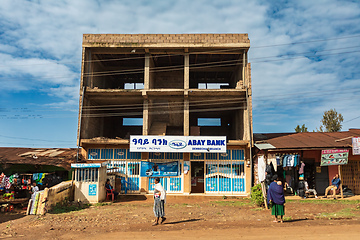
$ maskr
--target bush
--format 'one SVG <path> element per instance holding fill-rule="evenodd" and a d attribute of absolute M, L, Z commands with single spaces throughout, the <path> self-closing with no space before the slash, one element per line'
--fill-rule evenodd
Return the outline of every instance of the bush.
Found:
<path fill-rule="evenodd" d="M 264 198 L 262 193 L 261 184 L 258 184 L 251 188 L 251 190 L 250 197 L 254 204 L 258 205 L 256 206 L 264 207 Z"/>

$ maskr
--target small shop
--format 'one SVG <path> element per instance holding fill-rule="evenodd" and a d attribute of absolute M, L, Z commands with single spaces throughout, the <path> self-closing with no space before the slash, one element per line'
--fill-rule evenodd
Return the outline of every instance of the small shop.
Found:
<path fill-rule="evenodd" d="M 335 174 L 339 174 L 344 190 L 344 195 L 349 196 L 359 193 L 360 186 L 360 182 L 356 180 L 360 170 L 357 165 L 360 161 L 360 155 L 354 155 L 351 151 L 351 143 L 353 135 L 360 134 L 360 132 L 356 129 L 345 132 L 326 133 L 316 132 L 300 133 L 278 134 L 255 134 L 255 146 L 253 152 L 255 153 L 254 162 L 254 184 L 262 182 L 269 184 L 271 180 L 271 175 L 276 174 L 282 179 L 286 186 L 286 193 L 296 195 L 298 188 L 299 181 L 306 180 L 310 189 L 315 189 L 319 195 L 323 195 Z"/>
<path fill-rule="evenodd" d="M 20 148 L 0 148 L 0 201 L 3 211 L 9 210 L 13 209 L 14 205 L 22 205 L 27 203 L 31 195 L 30 191 L 32 182 L 35 182 L 41 192 L 45 187 L 49 188 L 58 184 L 65 180 L 71 179 L 70 163 L 76 160 L 76 149 L 42 149 Z"/>

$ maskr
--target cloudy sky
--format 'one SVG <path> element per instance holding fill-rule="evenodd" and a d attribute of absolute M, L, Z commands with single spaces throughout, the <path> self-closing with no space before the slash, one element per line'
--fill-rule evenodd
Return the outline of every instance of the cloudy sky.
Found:
<path fill-rule="evenodd" d="M 78 99 L 80 74 L 82 34 L 89 33 L 248 33 L 251 43 L 249 58 L 252 65 L 254 132 L 292 132 L 297 124 L 305 124 L 311 130 L 318 128 L 324 111 L 334 108 L 344 116 L 343 130 L 360 127 L 360 2 L 356 0 L 304 0 L 300 1 L 232 0 L 171 0 L 165 1 L 101 0 L 1 0 L 0 10 L 0 146 L 41 147 L 76 147 Z"/>

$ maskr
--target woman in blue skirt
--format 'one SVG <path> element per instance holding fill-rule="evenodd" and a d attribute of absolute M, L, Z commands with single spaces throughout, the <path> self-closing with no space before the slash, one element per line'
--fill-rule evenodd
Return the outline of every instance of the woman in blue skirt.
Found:
<path fill-rule="evenodd" d="M 283 223 L 283 215 L 285 214 L 284 207 L 285 200 L 283 186 L 282 187 L 282 182 L 278 179 L 277 175 L 274 175 L 273 179 L 275 180 L 270 184 L 268 191 L 268 200 L 272 210 L 272 214 L 275 218 L 273 222 L 278 222 L 278 217 L 276 216 L 280 216 L 280 222 Z"/>

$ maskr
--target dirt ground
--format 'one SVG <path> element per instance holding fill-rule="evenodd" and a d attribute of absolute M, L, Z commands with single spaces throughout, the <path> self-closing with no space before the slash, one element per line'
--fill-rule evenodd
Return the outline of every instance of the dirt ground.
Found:
<path fill-rule="evenodd" d="M 296 197 L 288 198 L 285 207 L 285 223 L 272 223 L 271 211 L 254 206 L 248 198 L 240 198 L 230 197 L 226 199 L 219 197 L 185 196 L 169 196 L 166 205 L 166 221 L 163 225 L 153 226 L 152 198 L 127 196 L 114 203 L 106 203 L 88 206 L 81 210 L 69 211 L 71 207 L 54 209 L 57 211 L 43 216 L 26 216 L 24 211 L 20 209 L 10 213 L 0 213 L 0 239 L 133 239 L 262 239 L 269 239 L 269 236 L 273 236 L 277 239 L 331 239 L 335 238 L 346 239 L 358 239 L 360 232 L 360 199 L 352 198 L 341 200 L 318 200 L 310 199 L 302 200 Z"/>

